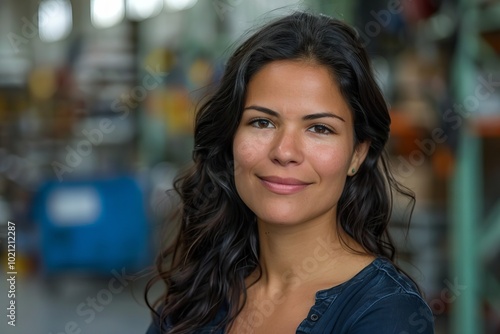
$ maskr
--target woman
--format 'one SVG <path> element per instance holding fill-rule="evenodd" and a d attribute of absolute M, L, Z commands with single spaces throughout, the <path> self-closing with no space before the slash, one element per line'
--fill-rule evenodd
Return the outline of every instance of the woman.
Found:
<path fill-rule="evenodd" d="M 159 279 L 165 282 L 168 290 L 155 306 L 154 320 L 147 333 L 433 333 L 432 314 L 413 282 L 394 265 L 395 250 L 387 231 L 394 190 L 408 196 L 413 207 L 415 197 L 396 182 L 389 171 L 383 153 L 389 134 L 390 119 L 387 106 L 374 79 L 367 55 L 353 29 L 336 19 L 299 12 L 267 24 L 244 42 L 230 58 L 218 90 L 201 108 L 196 118 L 194 164 L 175 184 L 182 201 L 180 232 L 176 242 L 158 258 Z"/>

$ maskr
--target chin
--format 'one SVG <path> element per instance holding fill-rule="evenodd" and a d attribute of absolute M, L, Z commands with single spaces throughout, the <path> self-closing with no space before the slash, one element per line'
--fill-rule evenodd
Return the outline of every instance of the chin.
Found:
<path fill-rule="evenodd" d="M 293 225 L 301 223 L 301 222 L 305 220 L 296 213 L 289 212 L 287 213 L 280 213 L 275 212 L 261 215 L 257 215 L 258 219 L 259 220 L 267 224 L 286 225 Z"/>

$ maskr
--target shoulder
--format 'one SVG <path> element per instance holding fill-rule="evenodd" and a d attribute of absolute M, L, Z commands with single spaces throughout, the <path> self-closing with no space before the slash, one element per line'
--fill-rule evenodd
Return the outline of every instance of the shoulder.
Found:
<path fill-rule="evenodd" d="M 429 334 L 434 333 L 433 314 L 422 298 L 413 294 L 403 293 L 394 293 L 378 299 L 366 307 L 353 322 L 349 332 L 350 334 L 378 333 L 383 334 L 388 333 L 408 334 L 412 333 Z"/>
<path fill-rule="evenodd" d="M 405 275 L 399 272 L 389 260 L 378 258 L 351 280 L 344 285 L 335 302 L 342 310 L 336 320 L 344 323 L 343 329 L 347 333 L 361 334 L 366 333 L 403 333 L 407 334 L 414 333 L 426 334 L 433 333 L 433 316 L 431 310 L 422 297 L 414 283 Z"/>
<path fill-rule="evenodd" d="M 397 270 L 395 266 L 388 260 L 384 258 L 377 258 L 367 266 L 350 280 L 339 286 L 334 289 L 342 295 L 355 293 L 359 296 L 363 296 L 363 300 L 366 302 L 368 296 L 370 300 L 376 300 L 388 297 L 393 294 L 402 294 L 416 297 L 418 300 L 422 298 L 414 282 L 407 276 L 403 273 Z"/>

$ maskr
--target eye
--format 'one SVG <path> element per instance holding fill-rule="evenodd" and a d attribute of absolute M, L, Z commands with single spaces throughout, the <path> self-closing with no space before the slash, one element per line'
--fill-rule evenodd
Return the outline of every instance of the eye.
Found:
<path fill-rule="evenodd" d="M 322 134 L 332 134 L 335 132 L 328 127 L 324 125 L 318 124 L 319 125 L 315 125 L 309 128 L 309 130 L 315 133 Z"/>
<path fill-rule="evenodd" d="M 273 125 L 269 120 L 265 119 L 255 119 L 251 121 L 250 124 L 251 125 L 254 127 L 262 129 L 267 128 L 272 128 L 273 126 Z"/>

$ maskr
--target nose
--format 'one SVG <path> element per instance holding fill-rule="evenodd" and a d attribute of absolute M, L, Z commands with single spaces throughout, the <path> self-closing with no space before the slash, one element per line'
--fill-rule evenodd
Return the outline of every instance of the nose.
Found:
<path fill-rule="evenodd" d="M 291 129 L 282 129 L 276 132 L 275 138 L 273 140 L 272 146 L 270 152 L 270 159 L 275 163 L 280 165 L 285 166 L 292 164 L 300 164 L 303 160 L 303 155 L 302 144 L 300 139 L 300 135 Z"/>

